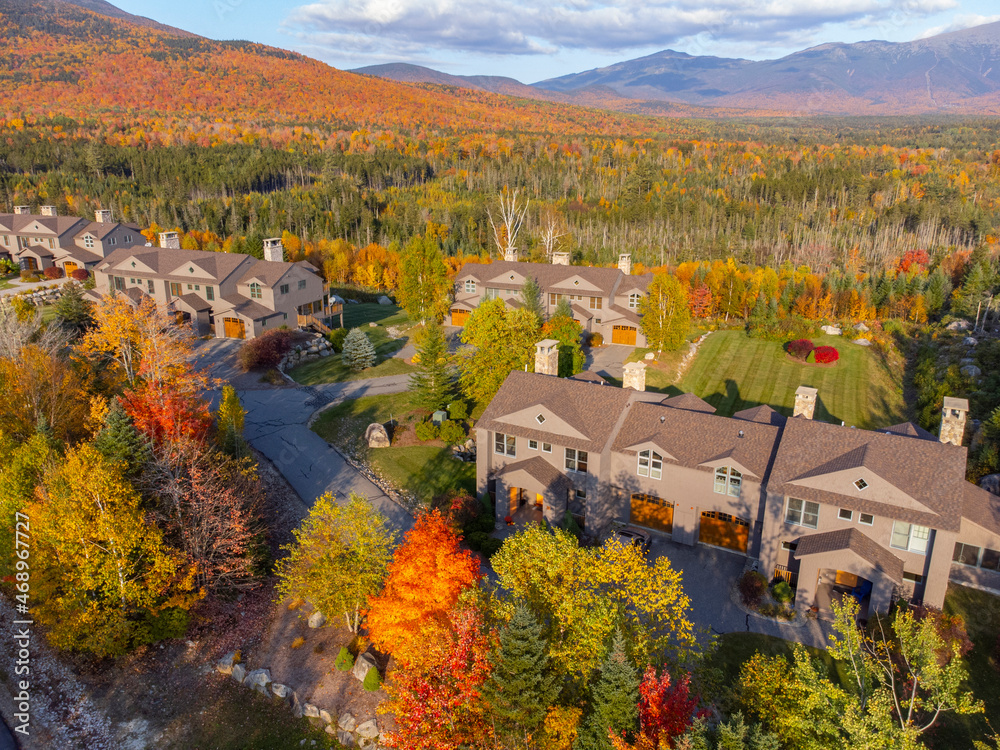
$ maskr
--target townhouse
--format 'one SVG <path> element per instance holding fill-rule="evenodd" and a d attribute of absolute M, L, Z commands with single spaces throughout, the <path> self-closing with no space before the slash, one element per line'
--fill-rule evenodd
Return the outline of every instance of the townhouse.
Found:
<path fill-rule="evenodd" d="M 110 253 L 121 248 L 144 244 L 145 240 L 137 225 L 114 222 L 111 210 L 97 210 L 93 221 L 78 217 L 58 216 L 55 206 L 40 206 L 40 214 L 32 214 L 29 206 L 16 206 L 13 214 L 0 214 L 0 256 L 18 263 L 22 270 L 41 271 L 54 266 L 62 268 L 66 276 L 78 269 L 92 271 L 97 264 Z"/>
<path fill-rule="evenodd" d="M 110 254 L 95 267 L 96 290 L 98 294 L 122 293 L 137 305 L 144 296 L 151 298 L 161 307 L 177 315 L 178 322 L 190 323 L 199 335 L 211 334 L 220 338 L 251 339 L 270 329 L 286 326 L 291 328 L 313 326 L 326 331 L 331 317 L 342 314 L 342 305 L 331 301 L 323 281 L 314 267 L 307 262 L 285 263 L 280 239 L 265 239 L 265 261 L 244 254 L 185 250 L 179 248 L 175 232 L 160 234 L 160 247 L 143 246 L 120 248 Z"/>
<path fill-rule="evenodd" d="M 711 545 L 751 558 L 766 576 L 785 578 L 797 588 L 796 606 L 827 613 L 835 592 L 854 591 L 870 609 L 885 610 L 894 597 L 941 607 L 949 580 L 1000 592 L 1000 499 L 965 480 L 967 449 L 961 445 L 968 405 L 964 399 L 946 399 L 940 439 L 909 423 L 868 431 L 813 420 L 817 390 L 804 386 L 798 389 L 791 418 L 763 404 L 723 418 L 711 405 L 690 393 L 669 397 L 644 391 L 643 365 L 636 362 L 626 374 L 624 388 L 613 387 L 591 372 L 564 379 L 556 378 L 552 341 L 537 345 L 535 373 L 512 372 L 477 424 L 479 490 L 495 492 L 498 525 L 508 516 L 533 517 L 558 525 L 569 512 L 590 535 L 604 535 L 621 522 L 639 525 L 670 536 L 675 543 Z"/>
<path fill-rule="evenodd" d="M 586 332 L 601 334 L 605 342 L 644 346 L 646 342 L 641 330 L 638 309 L 653 274 L 631 275 L 631 255 L 621 254 L 617 268 L 570 266 L 568 253 L 554 253 L 552 263 L 534 263 L 514 261 L 499 261 L 487 264 L 471 263 L 464 266 L 456 276 L 454 301 L 449 312 L 450 325 L 462 326 L 482 299 L 502 299 L 510 307 L 521 306 L 521 289 L 528 278 L 536 278 L 542 293 L 542 305 L 546 315 L 551 315 L 562 298 L 569 301 L 574 317 Z"/>

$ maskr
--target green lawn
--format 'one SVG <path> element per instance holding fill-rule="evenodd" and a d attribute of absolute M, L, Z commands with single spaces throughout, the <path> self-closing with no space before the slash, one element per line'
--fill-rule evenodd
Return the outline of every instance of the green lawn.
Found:
<path fill-rule="evenodd" d="M 718 645 L 708 659 L 708 665 L 720 670 L 722 674 L 722 685 L 735 686 L 738 681 L 742 666 L 756 653 L 760 652 L 767 656 L 784 656 L 791 662 L 795 644 L 778 637 L 755 633 L 742 633 L 736 632 L 723 635 L 718 638 Z M 831 679 L 838 684 L 845 684 L 849 677 L 844 667 L 833 659 L 826 650 L 807 647 L 809 654 L 820 659 L 827 668 Z"/>
<path fill-rule="evenodd" d="M 344 304 L 344 327 L 351 328 L 362 326 L 367 327 L 372 321 L 382 326 L 404 326 L 409 327 L 411 324 L 407 314 L 395 305 L 381 305 L 374 303 L 363 303 L 359 304 Z"/>
<path fill-rule="evenodd" d="M 360 372 L 354 372 L 346 365 L 339 354 L 317 360 L 294 368 L 288 374 L 299 383 L 309 385 L 364 379 L 392 375 L 405 374 L 415 371 L 414 367 L 393 356 L 397 352 L 404 347 L 408 339 L 391 339 L 383 327 L 372 328 L 365 326 L 361 328 L 367 334 L 375 347 L 377 358 L 377 365 Z M 370 307 L 381 307 L 375 304 Z"/>
<path fill-rule="evenodd" d="M 14 288 L 14 286 L 11 282 L 12 280 L 19 279 L 19 273 L 14 273 L 0 276 L 0 290 L 4 290 Z"/>
<path fill-rule="evenodd" d="M 853 344 L 843 337 L 821 335 L 813 340 L 815 344 L 836 346 L 840 354 L 840 360 L 832 366 L 817 366 L 793 361 L 785 354 L 782 343 L 750 338 L 740 331 L 720 331 L 712 334 L 703 342 L 695 359 L 680 384 L 680 391 L 693 392 L 717 408 L 720 415 L 732 415 L 735 411 L 766 403 L 786 415 L 791 415 L 796 387 L 803 384 L 819 390 L 815 419 L 867 428 L 890 425 L 906 420 L 906 411 L 902 396 L 902 365 L 887 365 L 874 350 Z"/>

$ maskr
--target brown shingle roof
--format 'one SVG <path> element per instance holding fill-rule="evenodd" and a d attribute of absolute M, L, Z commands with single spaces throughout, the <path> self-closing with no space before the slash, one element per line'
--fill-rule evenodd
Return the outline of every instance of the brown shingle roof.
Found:
<path fill-rule="evenodd" d="M 243 275 L 240 279 L 238 283 L 245 283 L 255 278 L 260 280 L 268 286 L 275 286 L 296 264 L 285 262 L 273 262 L 257 260 Z"/>
<path fill-rule="evenodd" d="M 787 418 L 766 404 L 735 412 L 732 417 L 743 420 L 778 426 L 784 426 Z"/>
<path fill-rule="evenodd" d="M 654 442 L 672 455 L 682 466 L 695 467 L 722 456 L 730 457 L 762 480 L 766 478 L 777 444 L 780 430 L 775 426 L 740 421 L 703 412 L 666 407 L 662 404 L 634 402 L 611 448 L 616 452 L 629 453 L 628 447 L 648 441 Z"/>
<path fill-rule="evenodd" d="M 265 306 L 242 295 L 235 294 L 224 297 L 224 301 L 232 305 L 231 310 L 243 315 L 252 320 L 259 320 L 270 317 L 276 314 L 280 314 Z M 228 309 L 222 312 L 228 312 Z"/>
<path fill-rule="evenodd" d="M 1000 498 L 986 490 L 965 481 L 962 502 L 962 513 L 963 517 L 983 528 L 996 534 L 1000 534 Z"/>
<path fill-rule="evenodd" d="M 632 390 L 602 387 L 594 383 L 515 370 L 510 373 L 478 422 L 477 427 L 497 432 L 502 432 L 590 452 L 601 452 L 607 443 L 618 419 L 631 398 Z M 551 432 L 508 424 L 502 421 L 502 417 L 536 405 L 542 405 L 585 435 L 587 439 L 556 435 Z"/>
<path fill-rule="evenodd" d="M 717 409 L 700 398 L 691 393 L 684 393 L 676 396 L 668 397 L 660 402 L 662 405 L 677 409 L 715 414 Z"/>
<path fill-rule="evenodd" d="M 241 267 L 250 257 L 244 254 L 187 250 L 181 249 L 135 246 L 119 248 L 110 253 L 96 269 L 105 272 L 119 263 L 131 257 L 151 268 L 158 278 L 186 281 L 191 281 L 187 276 L 172 275 L 169 273 L 186 263 L 192 263 L 211 275 L 216 283 L 220 283 Z M 148 274 L 137 269 L 134 273 L 143 276 Z"/>
<path fill-rule="evenodd" d="M 938 438 L 926 430 L 912 422 L 905 422 L 885 428 L 883 431 L 906 436 L 937 442 Z"/>
<path fill-rule="evenodd" d="M 904 564 L 901 559 L 856 528 L 851 527 L 837 530 L 804 536 L 798 540 L 794 556 L 797 559 L 816 554 L 832 552 L 851 551 L 880 570 L 894 581 L 901 582 Z"/>
<path fill-rule="evenodd" d="M 566 476 L 561 473 L 549 463 L 539 456 L 505 465 L 501 470 L 497 472 L 497 476 L 509 475 L 518 471 L 524 471 L 538 482 L 545 489 L 557 492 L 566 492 L 572 487 L 571 483 Z"/>
<path fill-rule="evenodd" d="M 590 382 L 602 385 L 607 385 L 609 382 L 597 373 L 589 370 L 584 370 L 579 373 L 572 375 L 570 379 Z"/>
<path fill-rule="evenodd" d="M 641 325 L 641 320 L 636 311 L 625 308 L 615 304 L 610 304 L 607 308 L 618 316 L 615 320 L 623 319 L 636 326 Z"/>
<path fill-rule="evenodd" d="M 468 263 L 458 272 L 457 281 L 470 277 L 484 283 L 488 279 L 493 279 L 504 274 L 515 273 L 522 276 L 536 278 L 542 290 L 546 292 L 575 276 L 579 276 L 595 286 L 606 296 L 610 295 L 624 275 L 618 268 L 608 268 L 523 262 L 498 261 L 488 264 Z M 516 284 L 490 281 L 491 286 L 502 288 L 518 288 Z M 638 279 L 642 277 L 628 277 Z"/>
<path fill-rule="evenodd" d="M 965 480 L 966 449 L 934 441 L 918 440 L 899 434 L 848 428 L 803 418 L 787 419 L 767 490 L 776 494 L 787 495 L 941 529 L 955 530 L 959 528 Z M 876 502 L 856 494 L 841 494 L 833 485 L 829 489 L 787 484 L 794 480 L 862 466 L 869 470 L 902 492 L 928 508 L 929 512 Z"/>

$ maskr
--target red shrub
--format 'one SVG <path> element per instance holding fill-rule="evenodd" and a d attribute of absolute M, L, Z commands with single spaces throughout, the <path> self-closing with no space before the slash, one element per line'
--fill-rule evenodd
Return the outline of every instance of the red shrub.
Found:
<path fill-rule="evenodd" d="M 52 280 L 62 278 L 64 274 L 63 269 L 57 266 L 52 266 L 43 270 L 43 274 L 47 279 Z"/>
<path fill-rule="evenodd" d="M 807 339 L 800 339 L 787 342 L 786 350 L 790 355 L 798 359 L 805 360 L 814 347 L 813 343 Z"/>
<path fill-rule="evenodd" d="M 276 328 L 244 343 L 238 354 L 238 361 L 241 368 L 245 371 L 274 368 L 279 364 L 282 358 L 291 349 L 291 331 Z"/>
<path fill-rule="evenodd" d="M 837 349 L 831 346 L 821 346 L 814 349 L 812 353 L 812 360 L 820 364 L 824 364 L 836 362 L 839 358 L 839 353 Z"/>
<path fill-rule="evenodd" d="M 81 268 L 79 268 L 72 271 L 70 275 L 74 280 L 79 281 L 85 281 L 89 278 L 90 274 L 88 270 Z"/>

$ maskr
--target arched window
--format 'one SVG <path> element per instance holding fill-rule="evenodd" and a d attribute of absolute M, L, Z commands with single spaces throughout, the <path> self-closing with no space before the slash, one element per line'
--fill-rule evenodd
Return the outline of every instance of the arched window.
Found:
<path fill-rule="evenodd" d="M 733 497 L 740 497 L 742 474 L 734 468 L 726 466 L 716 469 L 715 474 L 714 492 L 721 494 L 727 494 Z"/>
<path fill-rule="evenodd" d="M 629 295 L 629 300 L 628 305 L 630 309 L 636 309 L 640 306 L 641 295 L 637 293 L 633 293 Z"/>
<path fill-rule="evenodd" d="M 654 451 L 650 450 L 646 450 L 638 453 L 638 460 L 637 473 L 641 476 L 647 476 L 654 479 L 660 479 L 662 475 L 662 456 Z"/>

